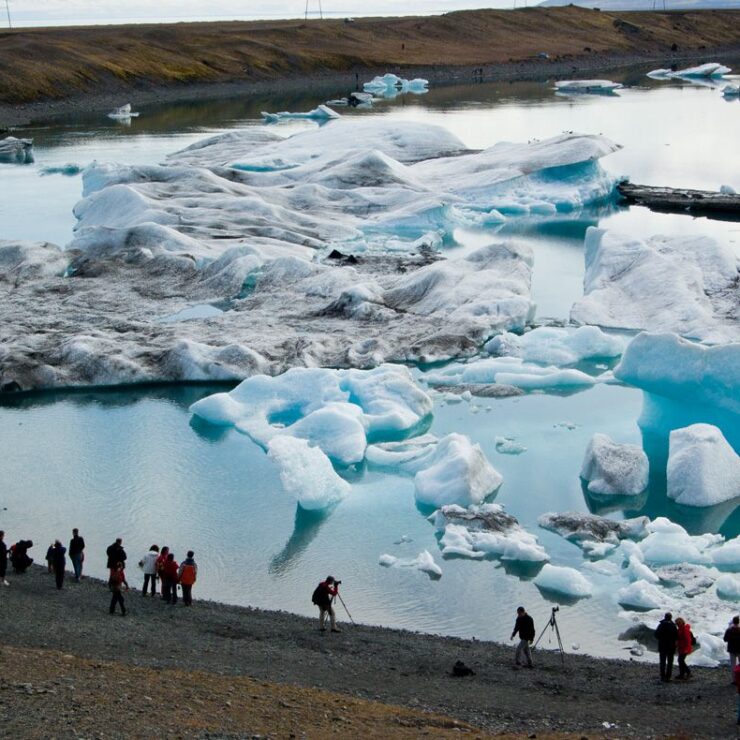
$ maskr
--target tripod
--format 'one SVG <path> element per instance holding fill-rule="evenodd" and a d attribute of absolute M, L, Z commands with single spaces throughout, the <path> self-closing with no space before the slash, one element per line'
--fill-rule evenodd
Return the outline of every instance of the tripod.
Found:
<path fill-rule="evenodd" d="M 351 622 L 354 626 L 355 623 L 353 619 L 346 606 L 344 601 L 339 593 L 335 594 L 339 599 Z"/>
<path fill-rule="evenodd" d="M 552 608 L 551 613 L 551 617 L 543 629 L 533 646 L 533 649 L 535 649 L 548 629 L 555 633 L 562 663 L 564 664 L 564 655 L 565 655 L 562 641 L 556 617 L 556 612 L 560 610 L 558 606 Z"/>

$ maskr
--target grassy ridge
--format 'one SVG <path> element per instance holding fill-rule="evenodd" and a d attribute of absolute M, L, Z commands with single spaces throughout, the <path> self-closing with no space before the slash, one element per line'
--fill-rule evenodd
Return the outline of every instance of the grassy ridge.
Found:
<path fill-rule="evenodd" d="M 207 82 L 260 81 L 279 77 L 353 70 L 444 65 L 479 66 L 523 60 L 545 50 L 552 58 L 605 52 L 645 54 L 668 52 L 674 42 L 683 51 L 740 45 L 740 11 L 606 13 L 572 7 L 464 11 L 429 17 L 359 19 L 350 24 L 339 20 L 230 22 L 35 29 L 18 29 L 0 33 L 0 103 L 20 103 L 68 98 L 101 91 L 120 91 Z"/>

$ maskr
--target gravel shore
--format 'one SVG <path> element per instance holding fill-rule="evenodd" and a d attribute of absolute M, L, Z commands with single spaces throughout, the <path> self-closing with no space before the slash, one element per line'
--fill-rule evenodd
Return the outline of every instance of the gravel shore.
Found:
<path fill-rule="evenodd" d="M 537 650 L 535 670 L 514 670 L 511 646 L 343 623 L 342 634 L 320 633 L 316 621 L 282 612 L 268 612 L 196 600 L 194 607 L 171 606 L 133 590 L 126 595 L 127 617 L 108 615 L 109 595 L 105 583 L 87 578 L 79 585 L 68 579 L 62 592 L 55 589 L 52 577 L 36 567 L 23 576 L 10 575 L 11 585 L 0 592 L 4 621 L 1 645 L 11 648 L 54 651 L 89 661 L 115 661 L 137 670 L 184 671 L 324 690 L 450 717 L 488 732 L 525 734 L 572 733 L 578 736 L 650 737 L 657 736 L 724 738 L 735 736 L 735 689 L 730 684 L 728 670 L 695 668 L 690 682 L 660 683 L 656 665 L 568 654 L 564 667 L 556 653 Z M 7 718 L 21 709 L 7 706 L 8 697 L 22 696 L 15 683 L 32 681 L 31 659 L 25 677 L 14 673 L 10 692 L 0 692 L 0 707 Z M 456 660 L 463 660 L 476 674 L 465 678 L 452 678 L 449 671 Z M 131 573 L 132 586 L 138 585 L 139 573 Z M 344 736 L 360 735 L 356 727 Z"/>

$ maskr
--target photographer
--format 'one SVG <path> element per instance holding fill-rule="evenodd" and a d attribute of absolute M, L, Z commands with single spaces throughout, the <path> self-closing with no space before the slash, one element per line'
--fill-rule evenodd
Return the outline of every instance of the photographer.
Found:
<path fill-rule="evenodd" d="M 522 666 L 522 656 L 526 657 L 528 668 L 534 668 L 530 648 L 530 644 L 535 638 L 535 628 L 533 620 L 531 616 L 527 614 L 525 608 L 520 606 L 517 610 L 517 615 L 513 632 L 512 631 L 511 640 L 518 634 L 520 639 L 516 649 L 515 660 L 517 666 Z"/>
<path fill-rule="evenodd" d="M 330 618 L 331 632 L 342 632 L 336 625 L 335 611 L 333 607 L 333 600 L 338 594 L 338 589 L 341 582 L 337 580 L 332 576 L 328 576 L 325 581 L 320 582 L 313 593 L 312 602 L 320 608 L 320 631 L 326 631 L 325 625 L 327 613 Z"/>

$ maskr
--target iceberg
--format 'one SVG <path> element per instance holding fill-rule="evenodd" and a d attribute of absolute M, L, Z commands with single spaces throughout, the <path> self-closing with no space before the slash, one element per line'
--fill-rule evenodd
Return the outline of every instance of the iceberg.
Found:
<path fill-rule="evenodd" d="M 722 92 L 723 97 L 728 98 L 740 97 L 740 85 L 736 84 L 730 84 L 723 87 Z"/>
<path fill-rule="evenodd" d="M 589 80 L 568 80 L 555 82 L 555 89 L 560 92 L 575 93 L 602 94 L 613 94 L 616 90 L 621 89 L 623 85 L 609 80 L 597 79 L 591 79 Z"/>
<path fill-rule="evenodd" d="M 696 424 L 670 432 L 669 453 L 667 468 L 667 496 L 680 504 L 697 507 L 711 506 L 740 497 L 740 459 L 717 427 L 707 424 Z"/>
<path fill-rule="evenodd" d="M 392 73 L 388 73 L 382 76 L 377 76 L 367 82 L 363 83 L 363 88 L 366 92 L 371 93 L 379 97 L 392 98 L 401 93 L 406 93 L 423 94 L 428 92 L 428 80 L 421 78 L 416 78 L 409 80 L 398 76 Z"/>
<path fill-rule="evenodd" d="M 714 78 L 718 78 L 730 73 L 731 69 L 719 63 L 706 63 L 704 64 L 672 72 L 672 76 L 679 77 Z"/>
<path fill-rule="evenodd" d="M 506 513 L 501 505 L 491 503 L 464 507 L 456 505 L 443 506 L 430 517 L 437 531 L 441 533 L 440 544 L 443 556 L 455 556 L 476 559 L 487 557 L 494 557 L 502 560 L 526 563 L 539 563 L 547 561 L 549 557 L 535 536 L 525 531 L 514 517 Z"/>
<path fill-rule="evenodd" d="M 683 339 L 675 334 L 661 334 L 641 333 L 628 345 L 614 374 L 617 379 L 653 394 L 683 401 L 690 399 L 695 403 L 718 407 L 734 414 L 740 414 L 740 342 L 719 346 L 710 347 Z"/>
<path fill-rule="evenodd" d="M 81 173 L 83 169 L 81 166 L 73 163 L 69 163 L 59 166 L 48 166 L 41 168 L 39 172 L 40 176 L 45 176 L 55 174 L 59 174 L 70 177 L 75 176 Z"/>
<path fill-rule="evenodd" d="M 309 441 L 286 436 L 273 438 L 268 445 L 268 455 L 280 468 L 280 478 L 284 489 L 295 497 L 299 507 L 309 511 L 322 511 L 337 503 L 350 492 L 350 485 L 337 474 L 326 456 L 320 449 L 310 446 Z"/>
<path fill-rule="evenodd" d="M 646 330 L 654 332 L 669 332 L 715 344 L 740 340 L 740 305 L 738 260 L 729 245 L 722 245 L 709 237 L 695 236 L 666 237 L 654 236 L 645 241 L 589 226 L 585 241 L 585 256 L 584 297 L 573 305 L 570 316 L 574 322 L 618 329 Z"/>
<path fill-rule="evenodd" d="M 627 608 L 642 610 L 647 610 L 663 608 L 664 609 L 668 608 L 671 602 L 666 599 L 666 595 L 652 583 L 645 580 L 638 580 L 628 586 L 622 588 L 618 591 L 617 596 L 618 603 Z"/>
<path fill-rule="evenodd" d="M 435 562 L 428 550 L 424 550 L 414 558 L 401 558 L 388 554 L 381 555 L 379 559 L 379 565 L 390 568 L 412 568 L 427 573 L 432 578 L 440 578 L 442 575 L 442 569 Z"/>
<path fill-rule="evenodd" d="M 340 118 L 340 115 L 324 104 L 320 104 L 318 107 L 307 112 L 291 112 L 285 111 L 273 113 L 263 111 L 261 114 L 266 123 L 272 123 L 286 119 L 305 119 L 319 121 L 326 121 Z"/>
<path fill-rule="evenodd" d="M 728 574 L 723 574 L 716 580 L 716 586 L 717 594 L 722 598 L 736 601 L 740 601 L 740 580 L 735 576 Z"/>
<path fill-rule="evenodd" d="M 711 556 L 712 563 L 720 568 L 736 570 L 740 570 L 740 536 L 727 541 L 712 551 Z"/>
<path fill-rule="evenodd" d="M 538 519 L 539 526 L 550 531 L 556 532 L 570 541 L 582 547 L 585 542 L 608 543 L 616 546 L 623 540 L 636 540 L 645 537 L 648 532 L 649 518 L 644 516 L 618 521 L 595 515 L 575 512 L 557 513 L 549 512 L 541 515 Z M 629 543 L 624 542 L 623 547 Z"/>
<path fill-rule="evenodd" d="M 722 535 L 706 534 L 691 537 L 684 528 L 664 517 L 658 517 L 647 525 L 648 536 L 639 543 L 645 562 L 657 565 L 676 563 L 701 564 L 711 563 L 712 550 L 724 542 Z"/>
<path fill-rule="evenodd" d="M 132 111 L 131 103 L 128 103 L 119 107 L 107 114 L 108 118 L 115 120 L 128 120 L 134 117 L 138 117 L 141 113 Z"/>
<path fill-rule="evenodd" d="M 630 555 L 627 562 L 626 572 L 632 581 L 640 581 L 657 585 L 660 581 L 660 577 L 646 565 L 636 555 Z"/>
<path fill-rule="evenodd" d="M 534 580 L 534 584 L 544 591 L 572 598 L 584 598 L 592 595 L 592 587 L 590 582 L 578 571 L 570 567 L 556 566 L 546 563 Z"/>
<path fill-rule="evenodd" d="M 604 495 L 636 495 L 644 491 L 648 484 L 649 464 L 647 456 L 641 448 L 635 445 L 616 443 L 606 435 L 597 433 L 592 438 L 587 448 L 580 475 L 588 484 L 588 490 L 592 493 Z"/>
<path fill-rule="evenodd" d="M 33 148 L 33 139 L 23 138 L 20 139 L 12 136 L 7 136 L 0 140 L 0 162 L 4 163 L 25 164 L 34 163 Z"/>

